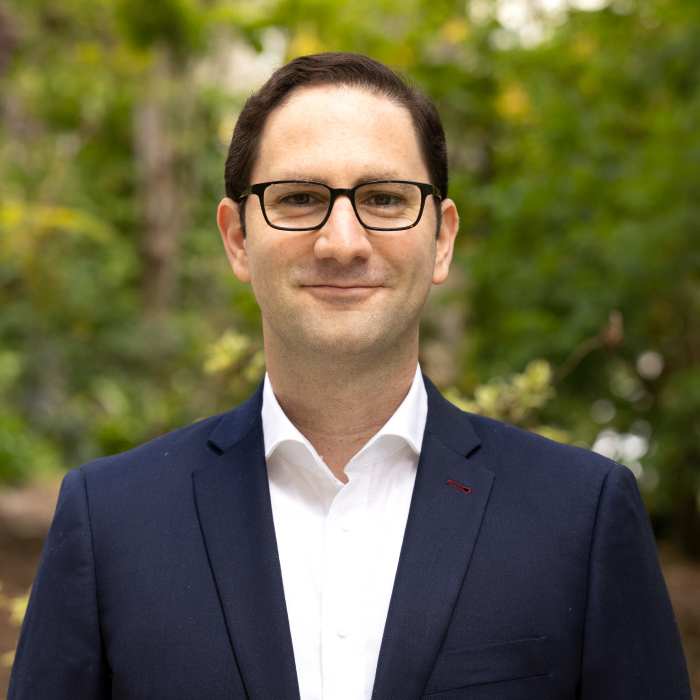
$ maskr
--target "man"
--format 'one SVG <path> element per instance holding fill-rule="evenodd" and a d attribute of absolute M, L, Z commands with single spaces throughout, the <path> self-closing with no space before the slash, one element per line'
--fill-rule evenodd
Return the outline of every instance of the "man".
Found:
<path fill-rule="evenodd" d="M 10 700 L 56 699 L 409 700 L 428 697 L 444 700 L 491 699 L 674 700 L 691 698 L 682 648 L 659 566 L 648 518 L 631 471 L 604 458 L 456 409 L 417 371 L 419 315 L 431 286 L 446 280 L 458 225 L 456 206 L 448 199 L 445 139 L 435 107 L 421 94 L 375 60 L 346 53 L 298 58 L 277 71 L 244 108 L 234 133 L 226 169 L 227 198 L 219 206 L 218 223 L 236 277 L 251 284 L 261 309 L 268 375 L 254 397 L 235 410 L 172 433 L 122 455 L 99 460 L 67 474 L 27 613 L 9 693 Z"/>

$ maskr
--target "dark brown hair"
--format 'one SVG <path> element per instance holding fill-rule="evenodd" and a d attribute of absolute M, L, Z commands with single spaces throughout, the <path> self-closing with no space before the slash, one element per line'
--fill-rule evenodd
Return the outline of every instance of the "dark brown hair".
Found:
<path fill-rule="evenodd" d="M 406 108 L 411 115 L 425 164 L 430 177 L 430 182 L 439 188 L 443 197 L 447 196 L 448 182 L 448 166 L 445 136 L 440 117 L 434 104 L 404 76 L 378 61 L 360 54 L 346 53 L 322 53 L 295 58 L 274 72 L 265 84 L 248 99 L 239 116 L 233 134 L 225 166 L 225 181 L 226 195 L 237 202 L 243 190 L 252 184 L 249 180 L 258 154 L 260 138 L 269 114 L 278 107 L 282 106 L 294 91 L 301 88 L 325 85 L 355 87 L 386 98 Z M 241 204 L 241 220 L 243 221 L 244 198 Z"/>

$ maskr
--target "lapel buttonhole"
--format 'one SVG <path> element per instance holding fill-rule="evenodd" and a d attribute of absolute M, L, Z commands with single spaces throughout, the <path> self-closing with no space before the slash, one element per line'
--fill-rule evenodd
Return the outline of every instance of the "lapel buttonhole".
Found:
<path fill-rule="evenodd" d="M 447 479 L 447 484 L 449 484 L 459 489 L 465 493 L 466 494 L 467 494 L 471 493 L 471 489 L 468 487 L 463 486 L 457 483 L 451 479 Z"/>

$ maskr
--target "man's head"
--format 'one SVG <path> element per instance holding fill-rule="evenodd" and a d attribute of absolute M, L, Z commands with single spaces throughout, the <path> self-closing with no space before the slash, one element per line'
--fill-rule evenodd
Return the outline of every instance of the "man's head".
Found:
<path fill-rule="evenodd" d="M 242 192 L 253 185 L 287 180 L 320 182 L 332 188 L 350 189 L 375 180 L 401 180 L 436 186 L 445 194 L 447 177 L 444 136 L 435 107 L 418 90 L 407 86 L 385 66 L 365 57 L 348 54 L 329 54 L 296 59 L 279 70 L 247 104 L 237 124 L 227 162 L 226 183 L 228 197 L 220 204 L 218 222 L 235 275 L 251 283 L 262 312 L 266 351 L 298 358 L 332 358 L 368 361 L 401 352 L 417 352 L 418 317 L 431 285 L 446 279 L 458 224 L 454 203 L 430 193 L 420 220 L 413 227 L 395 231 L 374 231 L 365 219 L 361 223 L 348 196 L 342 194 L 336 199 L 327 221 L 316 229 L 288 231 L 273 227 L 263 214 L 258 194 L 247 194 L 245 230 L 238 201 Z M 304 191 L 300 198 L 286 198 L 293 206 L 315 200 L 316 194 Z M 383 192 L 371 204 L 389 202 Z"/>
<path fill-rule="evenodd" d="M 240 193 L 251 184 L 250 176 L 259 152 L 260 139 L 269 115 L 287 101 L 294 92 L 306 87 L 341 86 L 356 88 L 387 99 L 403 107 L 410 113 L 424 162 L 428 170 L 430 182 L 438 187 L 443 197 L 448 195 L 448 162 L 444 130 L 435 105 L 419 90 L 383 63 L 359 54 L 345 53 L 323 53 L 294 59 L 276 71 L 264 85 L 248 99 L 238 119 L 229 148 L 225 169 L 226 196 L 239 203 Z M 240 202 L 243 228 L 245 234 L 245 209 L 247 203 L 244 197 Z"/>

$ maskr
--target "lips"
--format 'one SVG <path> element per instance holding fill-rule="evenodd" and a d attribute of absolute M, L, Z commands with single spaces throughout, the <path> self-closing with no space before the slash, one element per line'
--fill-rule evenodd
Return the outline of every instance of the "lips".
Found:
<path fill-rule="evenodd" d="M 374 288 L 382 285 L 368 284 L 346 284 L 324 283 L 320 283 L 318 284 L 307 284 L 301 286 L 344 289 L 369 288 Z"/>
<path fill-rule="evenodd" d="M 381 288 L 383 285 L 368 285 L 364 284 L 360 285 L 349 285 L 327 284 L 316 284 L 312 285 L 302 285 L 302 287 L 311 290 L 316 290 L 320 292 L 326 292 L 330 294 L 339 294 L 360 293 L 367 291 Z"/>
<path fill-rule="evenodd" d="M 316 284 L 312 285 L 303 285 L 301 288 L 306 290 L 315 295 L 319 295 L 323 297 L 331 298 L 335 297 L 340 299 L 365 298 L 373 291 L 381 288 L 381 285 L 376 285 L 358 284 L 354 285 L 324 284 Z"/>

